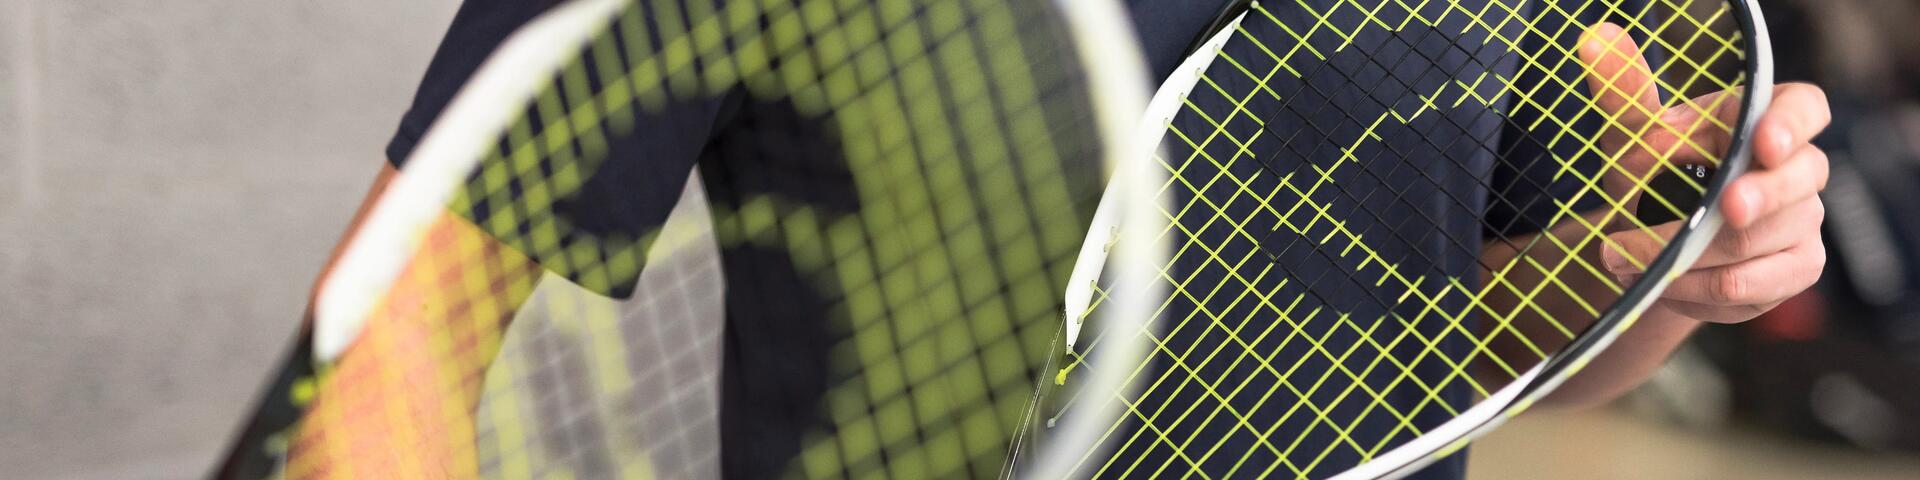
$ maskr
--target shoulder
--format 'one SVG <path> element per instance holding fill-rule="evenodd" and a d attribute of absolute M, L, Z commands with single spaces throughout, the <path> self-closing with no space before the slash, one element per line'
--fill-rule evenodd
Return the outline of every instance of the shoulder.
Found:
<path fill-rule="evenodd" d="M 555 0 L 466 0 L 458 10 L 424 75 L 394 137 L 389 143 L 386 153 L 390 162 L 398 166 L 406 158 L 434 120 L 484 61 L 514 31 L 559 3 Z"/>

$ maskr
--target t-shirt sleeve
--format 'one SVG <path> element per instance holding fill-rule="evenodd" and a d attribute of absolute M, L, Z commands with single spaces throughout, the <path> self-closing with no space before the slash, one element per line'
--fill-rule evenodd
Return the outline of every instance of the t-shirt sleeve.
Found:
<path fill-rule="evenodd" d="M 466 0 L 459 9 L 428 67 L 408 110 L 403 114 L 397 130 L 387 145 L 385 153 L 390 163 L 398 167 L 403 165 L 436 120 L 471 77 L 502 43 L 521 27 L 559 3 L 555 0 Z M 686 163 L 689 167 L 698 146 L 709 138 L 722 111 L 735 99 L 718 97 L 710 99 L 685 102 L 660 112 L 641 112 L 636 115 L 632 150 L 686 153 L 686 162 L 664 162 L 669 164 Z"/>
<path fill-rule="evenodd" d="M 620 278 L 587 282 L 578 277 L 593 270 L 576 265 L 581 249 L 596 251 L 601 259 L 626 258 L 631 250 L 643 251 L 679 200 L 690 175 L 717 132 L 742 100 L 736 91 L 679 95 L 652 106 L 598 104 L 605 80 L 626 78 L 622 72 L 601 71 L 608 68 L 628 68 L 623 63 L 603 64 L 604 60 L 580 64 L 587 85 L 584 91 L 556 90 L 525 107 L 525 121 L 516 125 L 539 137 L 554 104 L 566 108 L 591 103 L 591 108 L 613 108 L 606 121 L 591 129 L 597 134 L 578 136 L 570 147 L 558 148 L 542 143 L 535 154 L 543 157 L 541 167 L 514 175 L 502 191 L 552 191 L 556 186 L 547 180 L 564 175 L 579 175 L 580 184 L 557 196 L 544 209 L 530 210 L 513 195 L 483 195 L 455 208 L 505 244 L 532 257 L 544 267 L 608 295 L 623 297 L 630 293 L 633 275 L 624 268 Z M 471 77 L 514 32 L 549 9 L 554 2 L 547 0 L 467 0 L 456 14 L 386 152 L 389 162 L 402 169 L 422 138 Z M 619 30 L 611 30 L 611 45 L 626 45 Z M 510 136 L 503 136 L 497 148 L 512 150 Z"/>
<path fill-rule="evenodd" d="M 1572 131 L 1597 131 L 1598 119 L 1581 111 L 1587 103 L 1575 98 L 1585 95 L 1583 86 L 1581 91 L 1566 95 L 1536 94 L 1528 97 L 1512 99 L 1493 170 L 1484 225 L 1486 235 L 1497 238 L 1529 234 L 1542 231 L 1562 214 L 1581 212 L 1598 205 L 1598 195 L 1582 194 L 1602 170 L 1603 162 L 1586 144 L 1586 139 L 1563 134 L 1560 127 L 1543 122 L 1543 118 L 1576 119 Z M 1573 72 L 1550 72 L 1523 68 L 1515 84 L 1520 85 L 1540 85 L 1549 75 L 1562 77 L 1561 81 L 1583 82 L 1576 66 Z"/>
<path fill-rule="evenodd" d="M 386 152 L 389 162 L 396 166 L 402 166 L 433 122 L 489 55 L 517 29 L 550 8 L 554 2 L 542 0 L 467 0 L 462 4 L 434 56 L 407 112 L 403 114 L 398 130 L 388 144 Z"/>
<path fill-rule="evenodd" d="M 1602 126 L 1602 118 L 1590 109 L 1584 69 L 1578 62 L 1560 62 L 1557 66 L 1521 67 L 1513 85 L 1569 85 L 1573 92 L 1540 90 L 1511 100 L 1490 185 L 1484 233 L 1498 238 L 1535 233 L 1555 224 L 1558 216 L 1583 212 L 1604 206 L 1597 182 L 1606 165 L 1594 136 L 1570 134 L 1566 132 L 1598 132 Z M 1521 51 L 1570 50 L 1576 46 L 1587 25 L 1606 20 L 1618 23 L 1622 20 L 1587 12 L 1572 19 L 1559 18 L 1573 25 L 1540 25 L 1526 35 Z M 1656 64 L 1662 53 L 1655 45 L 1640 37 L 1646 55 Z M 1645 2 L 1631 1 L 1623 3 L 1615 12 L 1640 12 Z M 1574 119 L 1571 129 L 1560 128 L 1550 119 Z M 1638 20 L 1643 24 L 1654 20 L 1648 12 Z M 1558 32 L 1555 37 L 1547 37 L 1538 32 Z M 1552 14 L 1541 18 L 1554 19 Z"/>

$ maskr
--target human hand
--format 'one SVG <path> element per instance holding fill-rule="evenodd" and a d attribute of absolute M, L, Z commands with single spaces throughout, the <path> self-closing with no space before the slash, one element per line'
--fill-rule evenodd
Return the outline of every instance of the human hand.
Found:
<path fill-rule="evenodd" d="M 1828 156 L 1810 141 L 1831 122 L 1827 98 L 1819 87 L 1807 84 L 1786 84 L 1776 87 L 1770 107 L 1760 115 L 1755 131 L 1752 168 L 1731 182 L 1719 200 L 1726 222 L 1701 257 L 1666 289 L 1647 315 L 1651 317 L 1680 317 L 1716 323 L 1736 323 L 1752 319 L 1813 285 L 1827 261 L 1819 230 L 1825 211 L 1818 194 L 1828 179 Z M 1603 180 L 1608 192 L 1627 192 L 1663 168 L 1660 162 L 1701 163 L 1710 152 L 1724 152 L 1731 139 L 1724 122 L 1705 121 L 1709 116 L 1725 120 L 1737 118 L 1740 103 L 1718 92 L 1663 109 L 1653 76 L 1637 46 L 1617 25 L 1599 24 L 1588 31 L 1579 48 L 1599 108 L 1617 120 L 1601 140 L 1605 148 L 1620 155 Z M 1682 226 L 1677 222 L 1641 228 L 1623 217 L 1646 198 L 1631 198 L 1616 216 L 1606 247 L 1600 248 L 1601 266 L 1622 279 L 1635 279 Z"/>

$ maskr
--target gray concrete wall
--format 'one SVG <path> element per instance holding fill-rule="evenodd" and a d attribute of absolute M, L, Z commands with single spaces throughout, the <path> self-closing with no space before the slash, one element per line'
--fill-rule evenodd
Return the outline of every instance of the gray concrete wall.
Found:
<path fill-rule="evenodd" d="M 454 10 L 457 0 L 194 1 L 108 0 L 0 0 L 0 478 L 186 478 L 202 474 L 255 393 L 298 318 L 305 290 L 381 160 L 381 150 Z"/>

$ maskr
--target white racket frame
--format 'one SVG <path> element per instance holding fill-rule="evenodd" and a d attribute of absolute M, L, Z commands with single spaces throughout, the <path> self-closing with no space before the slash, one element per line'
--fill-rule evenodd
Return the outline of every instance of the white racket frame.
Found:
<path fill-rule="evenodd" d="M 1532 368 L 1458 416 L 1333 478 L 1339 480 L 1402 478 L 1452 454 L 1521 413 L 1554 391 L 1624 333 L 1670 283 L 1698 259 L 1725 221 L 1717 200 L 1728 184 L 1750 162 L 1753 119 L 1771 103 L 1774 67 L 1769 34 L 1756 0 L 1729 0 L 1742 26 L 1749 33 L 1747 67 L 1752 77 L 1741 115 L 1744 120 L 1734 134 L 1734 146 L 1698 208 L 1670 245 L 1647 270 L 1667 273 L 1629 287 L 1618 303 L 1570 346 Z M 1137 219 L 1164 224 L 1164 214 L 1136 211 L 1153 204 L 1137 200 L 1150 195 L 1161 184 L 1121 178 L 1108 185 L 1070 280 L 1065 301 L 1065 344 L 1069 349 L 1077 344 L 1095 288 L 1106 266 L 1110 246 L 1152 242 L 1118 242 L 1119 238 L 1149 238 L 1127 225 Z M 1153 96 L 1139 129 L 1130 161 L 1150 166 L 1172 118 L 1250 10 L 1240 12 L 1184 60 Z M 1043 455 L 1072 458 L 1065 467 L 1043 469 L 1034 478 L 1064 478 L 1084 452 L 1105 447 L 1088 442 L 1077 445 L 1056 444 Z M 1145 318 L 1128 319 L 1115 309 L 1141 307 L 1116 304 L 1111 296 L 1102 310 L 1102 322 L 1118 320 L 1144 326 Z M 1080 412 L 1067 418 L 1070 423 L 1109 425 L 1114 417 L 1110 414 Z M 1121 393 L 1122 387 L 1095 382 L 1096 388 Z M 1134 317 L 1149 317 L 1152 310 L 1136 310 Z M 1137 273 L 1113 272 L 1121 280 Z M 1121 168 L 1123 174 L 1149 169 Z M 1140 264 L 1129 260 L 1116 265 Z M 1121 252 L 1129 258 L 1146 258 Z M 1157 229 L 1145 235 L 1160 235 Z"/>
<path fill-rule="evenodd" d="M 323 280 L 314 305 L 313 352 L 317 362 L 332 362 L 359 336 L 371 314 L 418 249 L 429 226 L 442 215 L 462 181 L 482 160 L 496 137 L 523 113 L 527 101 L 535 97 L 555 73 L 565 66 L 628 1 L 624 0 L 575 0 L 559 6 L 529 23 L 506 40 L 469 80 L 434 123 L 351 240 L 336 267 Z"/>

